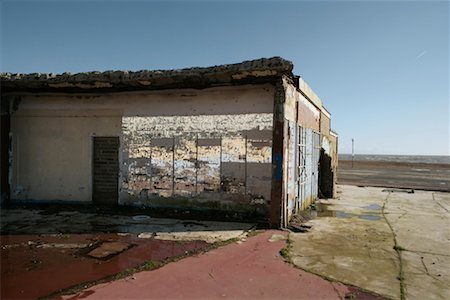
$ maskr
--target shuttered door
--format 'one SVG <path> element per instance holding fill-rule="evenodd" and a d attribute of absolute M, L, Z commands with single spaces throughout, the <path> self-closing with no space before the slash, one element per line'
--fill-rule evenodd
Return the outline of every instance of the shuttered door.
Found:
<path fill-rule="evenodd" d="M 118 179 L 119 167 L 118 154 L 120 142 L 119 141 L 119 137 L 94 137 L 93 142 L 94 146 L 93 153 L 93 202 L 99 204 L 107 204 L 116 205 L 118 202 Z"/>

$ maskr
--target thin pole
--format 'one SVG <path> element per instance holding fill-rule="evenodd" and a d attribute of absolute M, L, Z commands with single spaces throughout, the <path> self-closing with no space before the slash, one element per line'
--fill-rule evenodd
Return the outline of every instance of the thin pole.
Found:
<path fill-rule="evenodd" d="M 198 133 L 197 132 L 196 139 L 196 151 L 195 168 L 195 193 L 198 194 L 198 138 Z"/>
<path fill-rule="evenodd" d="M 150 144 L 149 148 L 150 146 L 149 162 L 150 166 L 149 167 L 150 170 L 149 171 L 150 175 L 149 173 L 150 185 L 150 190 L 152 194 L 154 192 L 153 187 L 153 181 L 152 177 L 153 173 L 152 160 L 152 147 L 151 142 L 150 140 Z"/>
<path fill-rule="evenodd" d="M 247 147 L 248 142 L 247 135 L 245 137 L 245 174 L 244 172 L 245 179 L 244 186 L 245 184 L 244 189 L 244 195 L 247 195 L 247 158 L 248 152 L 247 154 L 248 150 Z"/>
<path fill-rule="evenodd" d="M 223 169 L 222 162 L 222 147 L 223 145 L 222 136 L 220 136 L 220 153 L 219 170 L 219 193 L 222 192 L 222 167 Z"/>
<path fill-rule="evenodd" d="M 172 183 L 172 195 L 176 194 L 175 193 L 175 136 L 173 137 L 172 150 Z"/>
<path fill-rule="evenodd" d="M 352 137 L 352 169 L 354 165 L 354 140 Z"/>

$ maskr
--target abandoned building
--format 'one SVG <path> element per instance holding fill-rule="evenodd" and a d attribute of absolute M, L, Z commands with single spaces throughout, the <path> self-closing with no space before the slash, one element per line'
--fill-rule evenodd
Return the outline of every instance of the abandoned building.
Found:
<path fill-rule="evenodd" d="M 47 201 L 177 208 L 226 210 L 256 213 L 278 227 L 285 226 L 293 214 L 311 204 L 318 196 L 333 197 L 335 190 L 337 158 L 337 135 L 330 128 L 330 115 L 319 98 L 301 77 L 292 75 L 293 64 L 281 58 L 275 57 L 212 67 L 162 71 L 113 71 L 70 74 L 20 74 L 2 73 L 1 78 L 1 179 L 2 201 Z"/>

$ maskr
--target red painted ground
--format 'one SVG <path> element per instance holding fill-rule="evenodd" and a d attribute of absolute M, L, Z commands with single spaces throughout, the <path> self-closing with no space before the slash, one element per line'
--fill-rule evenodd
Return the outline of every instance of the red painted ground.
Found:
<path fill-rule="evenodd" d="M 68 235 L 15 235 L 1 236 L 1 299 L 30 299 L 45 296 L 61 289 L 67 288 L 77 284 L 100 279 L 139 265 L 148 260 L 163 260 L 169 257 L 184 255 L 188 251 L 202 248 L 208 245 L 203 242 L 192 242 L 184 243 L 146 239 L 140 239 L 133 236 L 122 236 L 115 234 L 72 234 Z M 65 249 L 60 247 L 40 248 L 43 244 L 54 243 L 58 244 L 99 243 L 103 241 L 119 241 L 134 244 L 131 248 L 115 256 L 105 259 L 96 259 L 86 255 L 87 251 L 83 249 Z"/>
<path fill-rule="evenodd" d="M 157 270 L 141 272 L 124 279 L 92 287 L 74 296 L 66 296 L 65 299 L 133 299 L 217 299 L 227 298 L 250 299 L 342 299 L 353 294 L 355 299 L 380 299 L 369 294 L 361 292 L 354 288 L 337 283 L 332 283 L 316 276 L 295 268 L 284 262 L 278 253 L 285 245 L 285 241 L 269 242 L 268 239 L 274 234 L 287 234 L 279 231 L 268 231 L 250 238 L 242 244 L 232 244 L 197 256 L 189 257 L 180 261 L 166 265 Z"/>

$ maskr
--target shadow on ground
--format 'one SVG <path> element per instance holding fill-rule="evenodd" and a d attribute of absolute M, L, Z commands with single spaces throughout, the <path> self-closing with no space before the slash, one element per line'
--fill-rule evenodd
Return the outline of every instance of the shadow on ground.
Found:
<path fill-rule="evenodd" d="M 268 225 L 264 223 L 256 223 L 258 219 L 254 216 L 228 212 L 188 210 L 143 209 L 131 207 L 116 207 L 84 205 L 50 204 L 9 204 L 1 206 L 0 225 L 1 234 L 30 234 L 87 233 L 100 232 L 107 233 L 122 232 L 131 233 L 154 232 L 179 232 L 205 230 L 211 231 L 218 230 L 235 230 L 246 229 L 255 225 L 263 228 Z M 227 220 L 227 222 L 216 222 L 222 220 Z M 236 222 L 244 219 L 243 223 Z"/>

